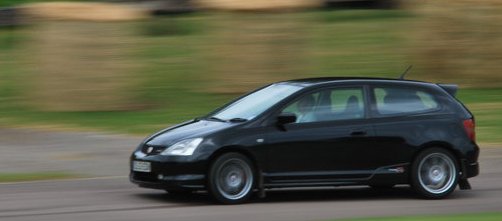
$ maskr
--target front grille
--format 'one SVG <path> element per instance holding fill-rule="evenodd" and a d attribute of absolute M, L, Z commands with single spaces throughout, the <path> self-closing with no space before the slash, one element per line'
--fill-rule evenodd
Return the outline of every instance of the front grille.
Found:
<path fill-rule="evenodd" d="M 148 155 L 157 155 L 159 154 L 167 148 L 162 146 L 157 146 L 145 145 L 141 148 L 141 152 Z"/>
<path fill-rule="evenodd" d="M 138 181 L 149 182 L 158 182 L 158 180 L 155 174 L 151 173 L 147 173 L 135 172 L 133 174 L 133 179 Z"/>

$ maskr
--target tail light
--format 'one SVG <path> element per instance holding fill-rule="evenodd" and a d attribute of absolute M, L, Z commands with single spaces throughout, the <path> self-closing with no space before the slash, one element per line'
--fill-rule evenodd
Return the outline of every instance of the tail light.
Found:
<path fill-rule="evenodd" d="M 468 136 L 470 140 L 474 142 L 476 138 L 475 127 L 475 123 L 473 119 L 468 119 L 463 121 L 464 129 L 465 129 Z"/>

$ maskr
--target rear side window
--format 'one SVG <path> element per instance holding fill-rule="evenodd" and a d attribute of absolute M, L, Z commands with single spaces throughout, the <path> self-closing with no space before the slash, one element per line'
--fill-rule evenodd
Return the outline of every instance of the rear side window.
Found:
<path fill-rule="evenodd" d="M 435 110 L 439 108 L 438 102 L 436 100 L 433 95 L 425 91 L 410 88 L 390 87 L 375 87 L 373 90 L 376 100 L 376 110 L 379 114 L 384 115 L 390 115 L 403 114 L 417 112 L 424 112 L 431 111 Z"/>

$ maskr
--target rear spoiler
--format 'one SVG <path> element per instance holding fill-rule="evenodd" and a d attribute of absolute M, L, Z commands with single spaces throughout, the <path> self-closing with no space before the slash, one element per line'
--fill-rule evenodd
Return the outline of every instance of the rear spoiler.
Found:
<path fill-rule="evenodd" d="M 458 89 L 458 85 L 454 84 L 437 84 L 451 95 L 454 97 L 455 97 Z"/>

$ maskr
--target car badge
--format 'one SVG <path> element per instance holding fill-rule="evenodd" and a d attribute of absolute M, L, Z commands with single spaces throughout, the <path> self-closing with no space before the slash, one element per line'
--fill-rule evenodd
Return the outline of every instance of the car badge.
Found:
<path fill-rule="evenodd" d="M 152 152 L 154 148 L 152 147 L 148 147 L 147 151 L 146 151 L 148 154 Z"/>
<path fill-rule="evenodd" d="M 400 173 L 404 173 L 405 170 L 404 167 L 395 167 L 397 168 L 393 168 L 387 169 L 391 172 Z"/>

